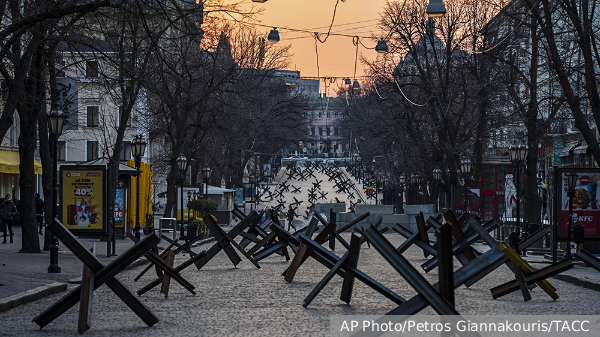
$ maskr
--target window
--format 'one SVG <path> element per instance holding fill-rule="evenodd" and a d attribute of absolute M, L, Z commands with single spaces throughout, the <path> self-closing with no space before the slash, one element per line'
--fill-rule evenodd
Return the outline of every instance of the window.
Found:
<path fill-rule="evenodd" d="M 311 128 L 310 134 L 312 135 L 316 135 L 315 131 L 315 127 L 313 125 Z"/>
<path fill-rule="evenodd" d="M 131 142 L 129 141 L 123 141 L 122 148 L 119 156 L 119 160 L 124 161 L 131 159 Z"/>
<path fill-rule="evenodd" d="M 87 106 L 87 126 L 90 127 L 98 127 L 99 125 L 99 106 Z"/>
<path fill-rule="evenodd" d="M 97 78 L 98 76 L 99 63 L 97 60 L 93 60 L 91 61 L 86 61 L 86 77 Z"/>
<path fill-rule="evenodd" d="M 314 119 L 315 117 L 315 113 L 313 110 L 311 113 L 311 118 Z"/>
<path fill-rule="evenodd" d="M 331 127 L 327 127 L 327 135 L 332 135 L 331 132 Z"/>
<path fill-rule="evenodd" d="M 329 111 L 327 111 L 327 117 L 325 118 L 330 119 L 331 117 L 331 112 Z"/>
<path fill-rule="evenodd" d="M 98 141 L 87 141 L 87 156 L 86 160 L 89 161 L 93 160 L 98 158 L 99 149 L 99 145 Z"/>
<path fill-rule="evenodd" d="M 65 60 L 61 58 L 60 54 L 57 54 L 56 57 L 57 63 L 55 67 L 56 69 L 56 77 L 60 78 L 65 77 L 65 73 L 64 70 L 66 63 L 66 61 Z"/>
<path fill-rule="evenodd" d="M 335 134 L 337 137 L 340 133 L 339 132 L 339 128 L 335 128 Z"/>
<path fill-rule="evenodd" d="M 319 128 L 319 135 L 322 136 L 323 136 L 324 132 L 324 130 L 321 126 L 321 128 Z"/>
<path fill-rule="evenodd" d="M 65 161 L 66 159 L 66 142 L 64 141 L 58 141 L 58 161 Z"/>
<path fill-rule="evenodd" d="M 131 113 L 130 115 L 127 119 L 126 123 L 126 127 L 131 127 Z M 121 119 L 122 113 L 122 107 L 119 107 L 119 122 L 120 122 L 122 118 Z"/>
<path fill-rule="evenodd" d="M 318 114 L 318 118 L 321 119 L 322 119 L 323 115 L 322 111 L 319 111 Z"/>

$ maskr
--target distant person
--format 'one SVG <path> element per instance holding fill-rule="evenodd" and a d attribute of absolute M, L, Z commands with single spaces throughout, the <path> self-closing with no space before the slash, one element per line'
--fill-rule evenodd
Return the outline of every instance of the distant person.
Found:
<path fill-rule="evenodd" d="M 3 228 L 3 233 L 4 239 L 3 243 L 7 243 L 6 236 L 7 238 L 7 229 L 10 233 L 10 243 L 13 243 L 13 238 L 14 234 L 12 230 L 13 216 L 17 214 L 17 210 L 15 204 L 12 202 L 10 194 L 7 194 L 1 206 L 1 213 Z"/>
<path fill-rule="evenodd" d="M 292 229 L 290 228 L 294 228 L 295 231 L 296 229 L 296 227 L 292 224 L 293 220 L 296 215 L 295 211 L 291 205 L 290 205 L 287 213 L 288 225 L 288 231 Z"/>
<path fill-rule="evenodd" d="M 43 236 L 44 220 L 44 207 L 45 205 L 44 200 L 41 199 L 39 193 L 36 193 L 35 196 L 36 216 L 37 221 L 39 228 L 39 234 Z"/>

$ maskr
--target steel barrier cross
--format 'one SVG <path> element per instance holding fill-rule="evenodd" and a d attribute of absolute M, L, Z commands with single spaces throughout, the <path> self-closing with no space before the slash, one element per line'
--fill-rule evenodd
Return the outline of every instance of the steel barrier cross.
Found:
<path fill-rule="evenodd" d="M 56 220 L 47 226 L 51 232 L 70 250 L 76 255 L 91 272 L 87 282 L 76 288 L 60 300 L 35 317 L 33 321 L 42 328 L 54 320 L 80 301 L 87 301 L 82 307 L 90 307 L 91 293 L 101 285 L 105 284 L 131 309 L 150 327 L 158 322 L 158 318 L 147 308 L 122 284 L 114 277 L 120 272 L 159 243 L 159 238 L 153 234 L 149 235 L 105 266 L 91 253 L 83 245 L 74 235 L 59 222 Z M 89 329 L 89 325 L 85 322 L 80 322 L 81 333 Z M 87 292 L 90 296 L 85 296 Z"/>

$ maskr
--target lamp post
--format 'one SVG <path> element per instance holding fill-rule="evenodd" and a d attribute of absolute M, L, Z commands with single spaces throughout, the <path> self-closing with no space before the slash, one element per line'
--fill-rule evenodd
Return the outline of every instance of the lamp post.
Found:
<path fill-rule="evenodd" d="M 567 178 L 569 193 L 569 212 L 567 226 L 568 226 L 567 231 L 567 239 L 566 243 L 565 252 L 562 259 L 571 259 L 571 250 L 570 245 L 571 241 L 572 223 L 573 212 L 572 205 L 572 200 L 576 183 L 578 177 L 577 173 L 572 172 L 567 174 Z"/>
<path fill-rule="evenodd" d="M 405 181 L 406 179 L 404 174 L 401 174 L 398 179 L 400 187 L 400 205 L 399 214 L 404 214 L 403 208 L 404 204 L 404 187 Z"/>
<path fill-rule="evenodd" d="M 211 174 L 211 170 L 209 166 L 207 165 L 206 164 L 202 172 L 205 184 L 205 199 L 208 200 L 208 182 Z"/>
<path fill-rule="evenodd" d="M 516 210 L 517 208 L 516 217 L 516 227 L 517 237 L 519 241 L 521 239 L 520 216 L 520 171 L 521 163 L 525 162 L 528 152 L 528 146 L 523 143 L 517 146 L 516 140 L 509 148 L 510 159 L 513 163 L 515 167 L 516 181 Z"/>
<path fill-rule="evenodd" d="M 184 213 L 183 202 L 183 193 L 184 179 L 187 168 L 187 161 L 186 157 L 181 153 L 176 160 L 177 166 L 180 171 L 180 197 L 181 201 L 180 205 L 181 209 L 180 218 L 180 240 L 185 240 L 185 230 L 183 220 L 184 222 L 183 211 Z"/>
<path fill-rule="evenodd" d="M 200 191 L 195 191 L 194 190 L 193 195 L 194 200 L 198 200 L 199 199 L 201 194 Z M 197 215 L 195 210 L 194 213 L 194 217 L 198 216 Z"/>
<path fill-rule="evenodd" d="M 141 158 L 144 154 L 146 145 L 142 135 L 137 135 L 134 139 L 131 144 L 131 151 L 134 158 L 137 175 L 136 182 L 136 223 L 134 232 L 137 239 L 140 239 L 140 226 L 139 215 L 140 195 L 139 188 L 140 174 L 140 170 Z"/>
<path fill-rule="evenodd" d="M 466 212 L 468 211 L 467 200 L 467 192 L 468 194 L 467 183 L 468 175 L 470 174 L 472 167 L 471 161 L 467 158 L 464 158 L 461 162 L 460 167 L 461 171 L 464 175 L 464 211 Z"/>
<path fill-rule="evenodd" d="M 378 179 L 377 175 L 375 171 L 375 166 L 376 162 L 375 157 L 372 162 L 371 170 L 372 174 L 372 178 L 374 181 L 374 187 L 376 206 L 378 203 Z"/>
<path fill-rule="evenodd" d="M 439 212 L 439 183 L 442 177 L 442 173 L 439 167 L 435 166 L 437 167 L 433 170 L 433 177 L 436 181 L 437 196 L 436 201 L 436 212 Z"/>
<path fill-rule="evenodd" d="M 62 133 L 65 116 L 60 109 L 53 109 L 47 118 L 50 136 L 54 145 L 53 170 L 53 176 L 52 180 L 53 186 L 53 196 L 52 219 L 56 219 L 58 216 L 57 200 L 58 196 L 57 175 L 58 147 L 58 139 Z M 50 249 L 50 265 L 48 268 L 48 273 L 61 273 L 61 268 L 58 264 L 58 252 L 59 248 L 58 243 L 58 238 L 52 233 L 52 241 Z"/>

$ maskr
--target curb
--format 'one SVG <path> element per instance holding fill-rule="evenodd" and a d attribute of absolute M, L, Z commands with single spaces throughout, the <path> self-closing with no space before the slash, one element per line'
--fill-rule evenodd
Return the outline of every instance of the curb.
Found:
<path fill-rule="evenodd" d="M 0 299 L 0 313 L 8 311 L 18 307 L 64 291 L 68 288 L 66 283 L 53 283 L 47 285 L 38 287 L 12 296 Z"/>
<path fill-rule="evenodd" d="M 575 285 L 597 291 L 600 291 L 600 284 L 594 282 L 588 281 L 583 280 L 569 275 L 559 275 L 561 274 L 553 276 L 553 278 L 554 278 L 567 282 L 575 284 Z"/>
<path fill-rule="evenodd" d="M 61 283 L 57 282 L 39 287 L 4 298 L 0 298 L 0 313 L 2 313 L 44 298 L 67 290 L 68 283 Z M 149 259 L 141 258 L 129 265 L 126 269 L 127 270 L 139 267 L 149 263 Z M 195 246 L 211 242 L 217 240 L 213 237 L 201 241 L 192 246 Z"/>

